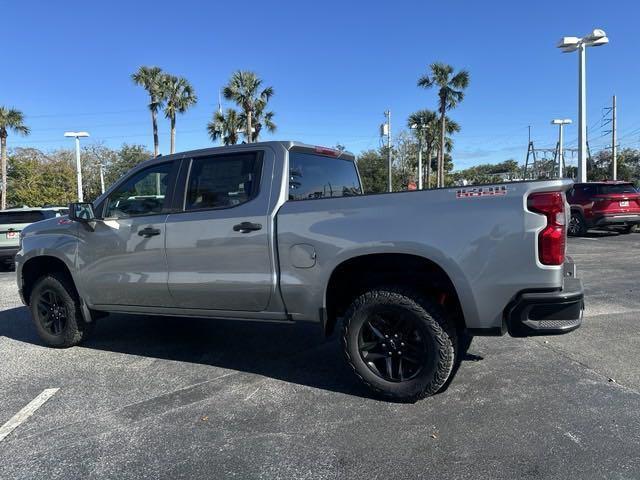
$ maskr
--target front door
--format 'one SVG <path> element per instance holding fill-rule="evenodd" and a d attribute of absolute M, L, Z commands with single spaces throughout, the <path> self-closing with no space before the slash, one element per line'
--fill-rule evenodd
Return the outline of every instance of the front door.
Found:
<path fill-rule="evenodd" d="M 82 288 L 90 304 L 98 307 L 102 305 L 135 306 L 172 306 L 167 284 L 167 267 L 164 248 L 165 236 L 165 222 L 175 179 L 176 162 L 165 162 L 134 172 L 111 193 L 105 203 L 103 219 L 97 221 L 94 232 L 81 225 L 78 258 Z"/>
<path fill-rule="evenodd" d="M 276 282 L 270 240 L 271 227 L 268 215 L 272 163 L 267 164 L 261 152 L 244 152 L 198 157 L 190 160 L 181 213 L 169 214 L 166 224 L 166 251 L 169 273 L 169 290 L 178 307 L 186 308 L 225 311 L 259 312 L 266 309 Z"/>

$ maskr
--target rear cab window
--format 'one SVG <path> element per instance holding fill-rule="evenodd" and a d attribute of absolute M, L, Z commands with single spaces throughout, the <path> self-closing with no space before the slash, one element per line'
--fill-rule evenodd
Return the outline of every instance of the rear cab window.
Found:
<path fill-rule="evenodd" d="M 292 150 L 289 154 L 289 200 L 304 200 L 362 195 L 362 190 L 356 167 L 355 162 L 349 159 L 323 155 L 305 151 Z"/>

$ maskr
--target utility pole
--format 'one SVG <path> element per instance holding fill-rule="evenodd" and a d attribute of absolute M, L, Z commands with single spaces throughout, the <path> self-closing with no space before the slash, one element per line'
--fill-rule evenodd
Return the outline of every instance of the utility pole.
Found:
<path fill-rule="evenodd" d="M 617 180 L 617 138 L 617 134 L 616 130 L 617 126 L 616 100 L 616 96 L 614 94 L 612 101 L 612 176 L 614 181 Z"/>
<path fill-rule="evenodd" d="M 386 122 L 385 127 L 387 139 L 388 157 L 388 191 L 391 192 L 393 191 L 392 180 L 392 163 L 391 140 L 391 113 L 388 108 L 384 113 L 386 117 Z"/>
<path fill-rule="evenodd" d="M 423 171 L 422 148 L 422 130 L 419 126 L 418 135 L 418 189 L 421 190 L 423 189 Z"/>

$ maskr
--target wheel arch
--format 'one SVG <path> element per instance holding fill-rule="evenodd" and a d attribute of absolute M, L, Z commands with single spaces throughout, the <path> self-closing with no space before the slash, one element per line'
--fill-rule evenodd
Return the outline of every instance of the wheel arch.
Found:
<path fill-rule="evenodd" d="M 76 285 L 70 270 L 64 261 L 57 257 L 50 255 L 44 255 L 40 256 L 35 256 L 27 260 L 21 267 L 21 281 L 22 293 L 25 303 L 29 305 L 32 291 L 38 279 L 47 274 L 53 273 L 57 273 L 67 278 L 77 291 Z"/>
<path fill-rule="evenodd" d="M 336 321 L 346 310 L 355 297 L 371 288 L 387 285 L 401 286 L 416 291 L 433 299 L 449 313 L 457 329 L 461 331 L 466 327 L 460 298 L 452 279 L 438 263 L 426 257 L 410 253 L 368 253 L 351 257 L 336 265 L 331 274 L 325 290 L 325 318 L 323 319 L 325 334 L 329 335 L 335 327 Z"/>

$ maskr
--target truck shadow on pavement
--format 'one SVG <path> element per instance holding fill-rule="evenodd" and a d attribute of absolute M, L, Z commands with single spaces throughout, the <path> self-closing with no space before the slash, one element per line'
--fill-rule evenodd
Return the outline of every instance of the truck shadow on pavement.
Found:
<path fill-rule="evenodd" d="M 207 365 L 260 375 L 296 384 L 368 398 L 375 398 L 366 388 L 359 383 L 344 360 L 338 333 L 328 338 L 323 337 L 320 327 L 314 324 L 283 324 L 169 317 L 160 317 L 125 315 L 111 315 L 99 320 L 91 337 L 80 346 L 85 348 L 183 362 Z M 45 346 L 37 335 L 27 308 L 19 307 L 0 312 L 0 335 L 22 342 L 40 346 Z M 464 360 L 476 361 L 483 358 L 468 354 Z"/>

